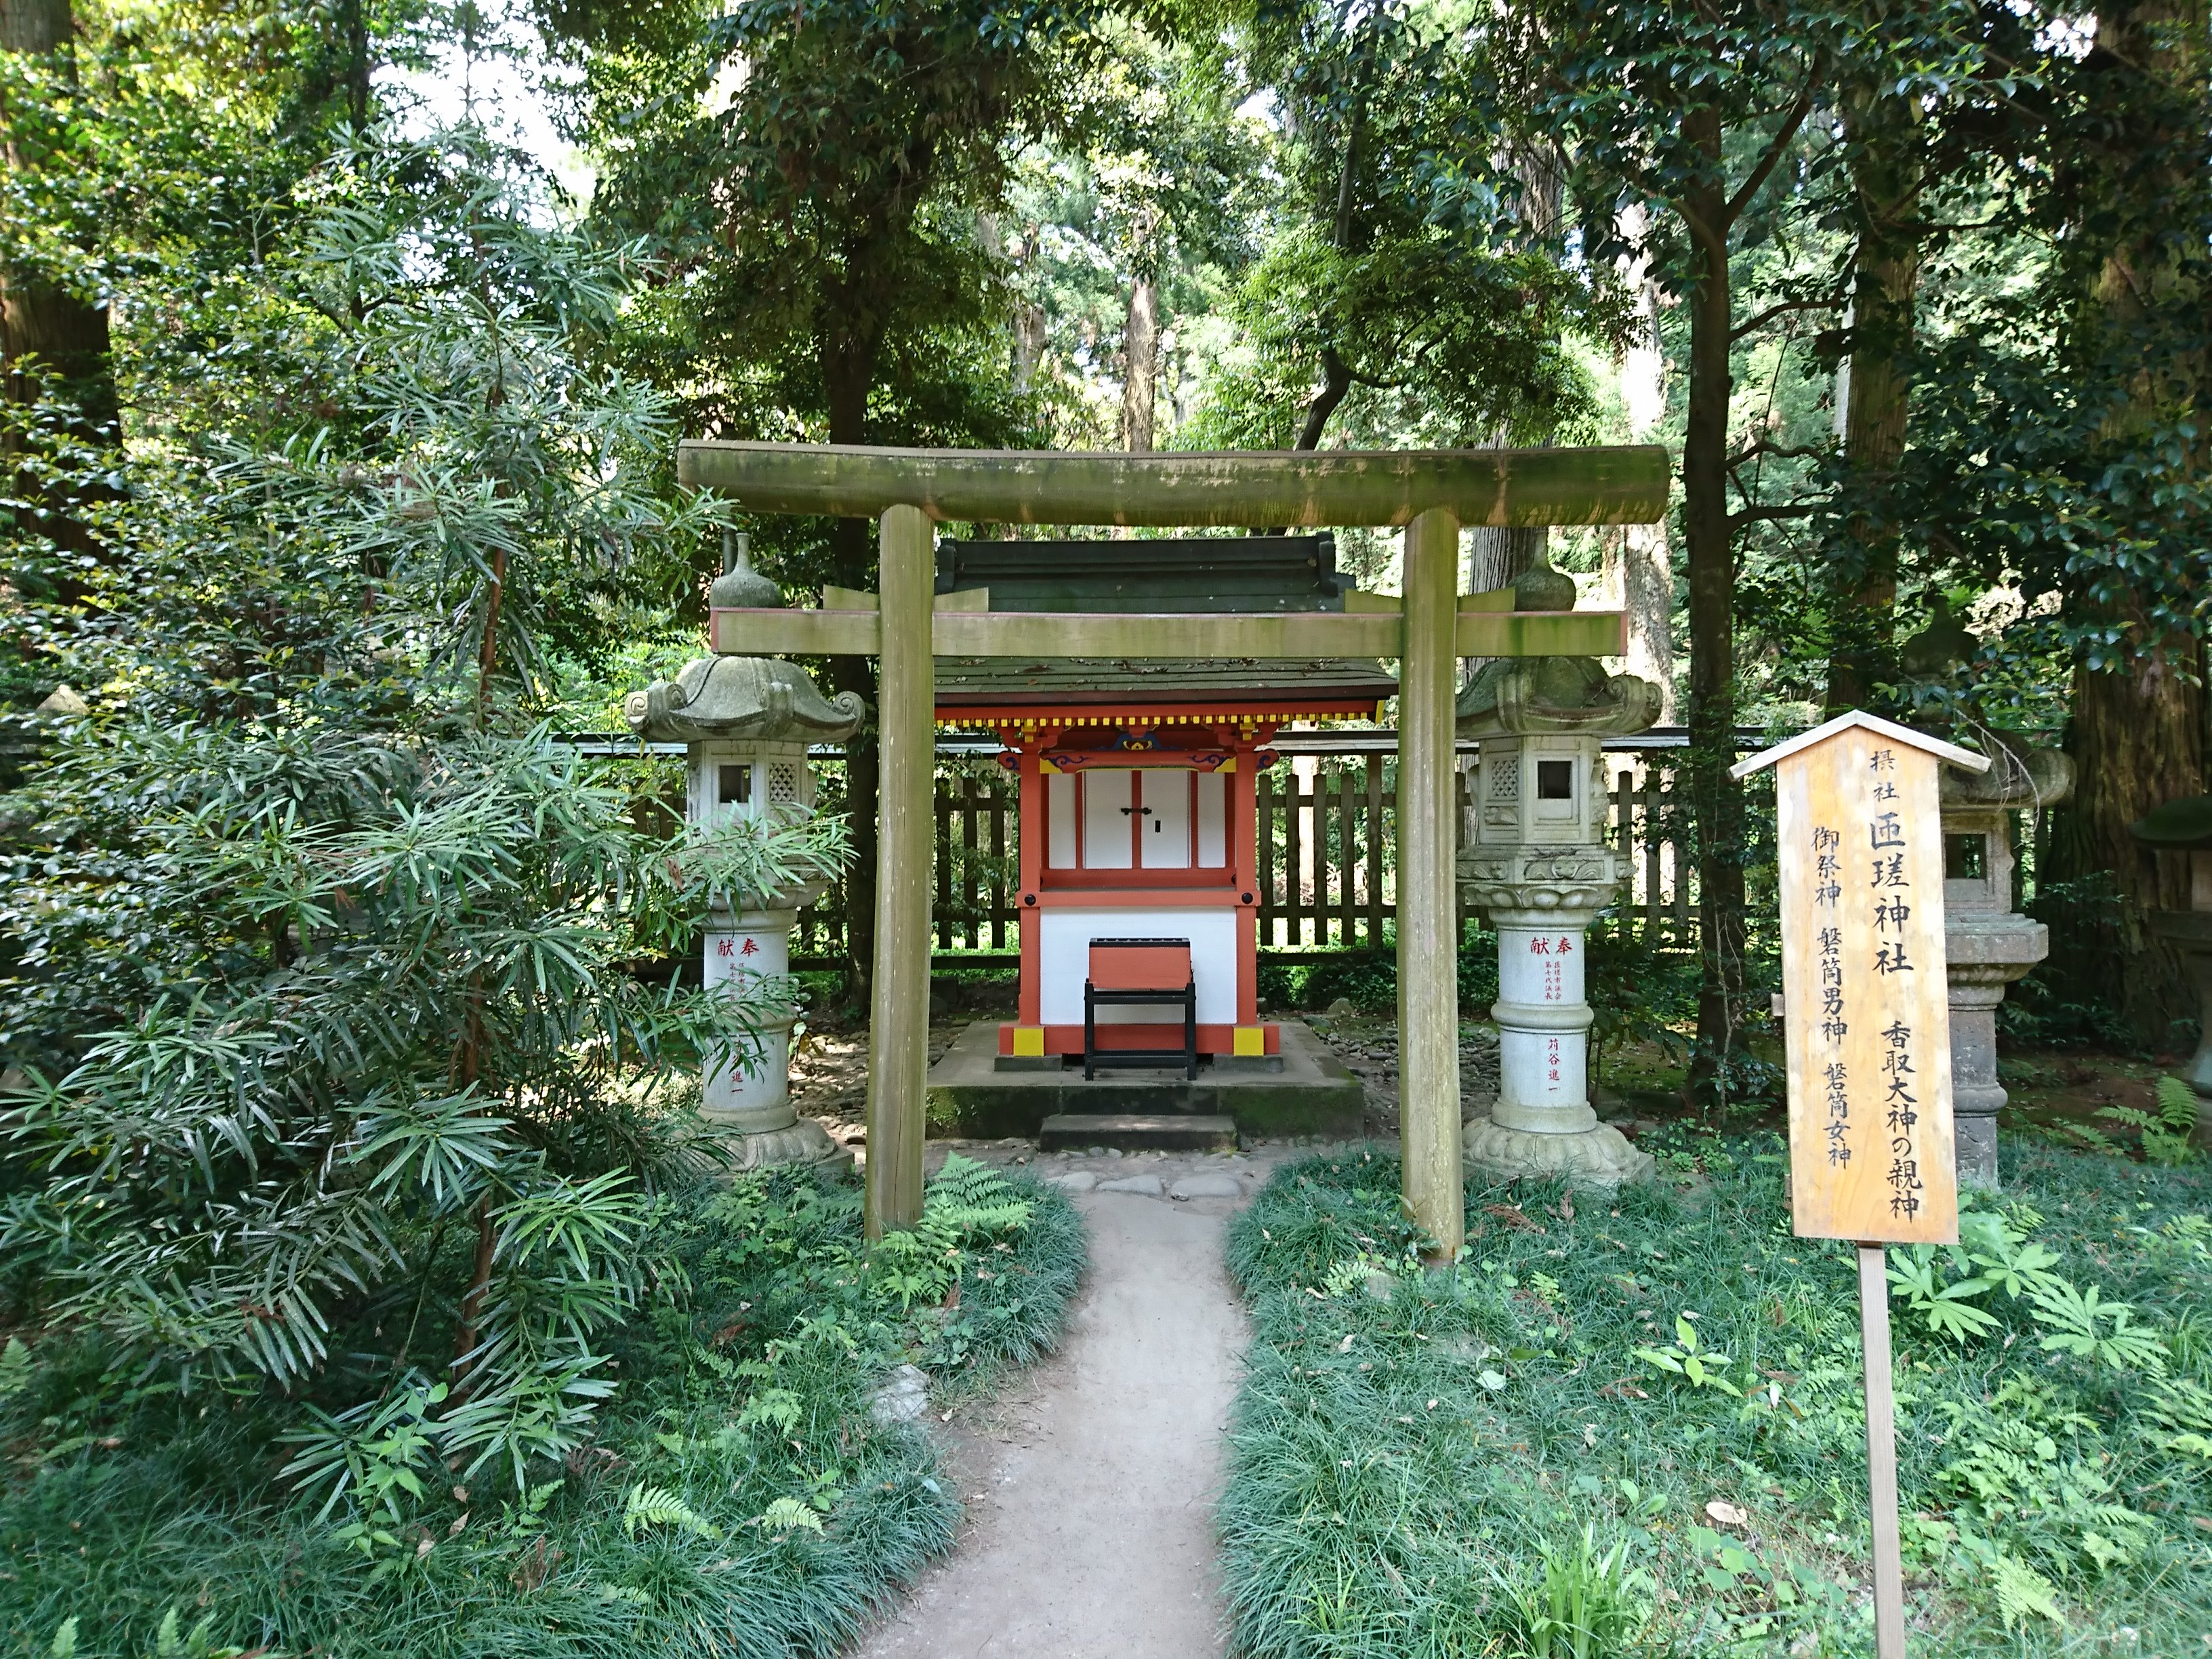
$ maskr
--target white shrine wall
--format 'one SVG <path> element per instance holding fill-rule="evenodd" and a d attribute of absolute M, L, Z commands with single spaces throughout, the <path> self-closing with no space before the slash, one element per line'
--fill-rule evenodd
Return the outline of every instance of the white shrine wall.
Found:
<path fill-rule="evenodd" d="M 1233 1025 L 1236 1022 L 1237 963 L 1237 909 L 1218 906 L 1128 908 L 1083 906 L 1050 908 L 1038 915 L 1041 1012 L 1042 1024 L 1080 1025 L 1084 1018 L 1084 985 L 1088 974 L 1089 945 L 1093 938 L 1185 938 L 1190 942 L 1199 1024 Z M 1098 1024 L 1159 1024 L 1180 1020 L 1180 1012 L 1167 1006 L 1105 1006 L 1096 1011 Z"/>

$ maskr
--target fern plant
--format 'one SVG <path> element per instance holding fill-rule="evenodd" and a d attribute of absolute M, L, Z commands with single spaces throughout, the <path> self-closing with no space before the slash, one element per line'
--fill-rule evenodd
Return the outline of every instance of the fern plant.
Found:
<path fill-rule="evenodd" d="M 649 1527 L 669 1527 L 706 1539 L 720 1539 L 723 1532 L 666 1488 L 641 1483 L 631 1486 L 626 1497 L 622 1522 L 624 1532 L 633 1537 Z"/>
<path fill-rule="evenodd" d="M 1887 1276 L 1893 1300 L 1900 1297 L 1933 1334 L 1961 1343 L 1996 1331 L 2003 1321 L 1977 1300 L 2000 1292 L 2040 1328 L 2039 1345 L 2045 1352 L 2069 1354 L 2116 1371 L 2164 1375 L 2169 1352 L 2161 1334 L 2139 1324 L 2131 1304 L 2106 1300 L 2095 1285 L 2084 1291 L 2055 1271 L 2059 1258 L 2027 1235 L 2026 1225 L 2040 1224 L 2040 1217 L 1967 1209 L 1960 1215 L 1960 1244 L 1951 1248 L 1920 1245 L 1890 1252 Z"/>
<path fill-rule="evenodd" d="M 2161 1075 L 2155 1082 L 2155 1110 L 2147 1112 L 2140 1109 L 2115 1105 L 2101 1109 L 2097 1115 L 2138 1132 L 2146 1162 L 2172 1168 L 2185 1164 L 2198 1156 L 2195 1139 L 2200 1120 L 2200 1102 L 2195 1088 L 2183 1079 Z"/>

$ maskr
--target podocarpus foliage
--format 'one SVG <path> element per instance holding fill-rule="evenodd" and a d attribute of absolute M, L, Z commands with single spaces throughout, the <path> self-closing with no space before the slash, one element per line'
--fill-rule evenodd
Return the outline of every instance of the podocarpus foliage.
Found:
<path fill-rule="evenodd" d="M 210 386 L 125 476 L 100 526 L 109 552 L 81 602 L 45 618 L 77 683 L 102 689 L 94 716 L 57 732 L 52 761 L 8 805 L 3 928 L 15 947 L 0 1027 L 9 1190 L 0 1249 L 22 1316 L 108 1343 L 113 1360 L 191 1391 L 260 1384 L 363 1422 L 412 1397 L 429 1443 L 465 1472 L 495 1460 L 519 1486 L 531 1460 L 573 1449 L 607 1390 L 602 1335 L 635 1305 L 643 1187 L 678 1152 L 667 1093 L 717 1043 L 742 1053 L 778 988 L 708 995 L 642 971 L 691 951 L 712 894 L 757 895 L 836 866 L 842 830 L 796 817 L 691 835 L 659 799 L 586 770 L 536 724 L 556 667 L 603 648 L 647 584 L 678 580 L 713 503 L 668 504 L 660 484 L 675 434 L 663 400 L 592 358 L 630 283 L 623 261 L 556 231 L 498 156 L 469 133 L 415 147 L 361 143 L 327 169 L 328 204 L 263 272 L 236 316 L 265 354 Z"/>
<path fill-rule="evenodd" d="M 1393 1159 L 1344 1155 L 1286 1168 L 1232 1229 L 1230 1266 L 1251 1295 L 1258 1337 L 1236 1419 L 1222 1516 L 1226 1582 L 1243 1648 L 1256 1656 L 1870 1655 L 1863 1426 L 1855 1278 L 1847 1247 L 1792 1237 L 1781 1194 L 1779 1146 L 1766 1138 L 1660 1144 L 1665 1183 L 1604 1198 L 1548 1184 L 1469 1189 L 1470 1248 L 1455 1271 L 1427 1275 L 1412 1261 Z M 2189 1651 L 2212 1619 L 2212 1574 L 2196 1518 L 2212 1497 L 2212 1356 L 2200 1310 L 2212 1273 L 2206 1173 L 2039 1149 L 2007 1165 L 2005 1200 L 1970 1203 L 1960 1248 L 1892 1253 L 1899 1453 L 1911 1618 L 1929 1652 L 2073 1653 L 2094 1640 L 2148 1654 Z"/>
<path fill-rule="evenodd" d="M 864 1255 L 857 1188 L 803 1171 L 754 1172 L 655 1195 L 633 1249 L 642 1281 L 639 1306 L 607 1341 L 623 1388 L 600 1412 L 592 1443 L 561 1465 L 534 1464 L 527 1489 L 444 1469 L 423 1426 L 437 1408 L 415 1390 L 394 1389 L 377 1421 L 325 1425 L 278 1443 L 276 1402 L 234 1395 L 187 1399 L 100 1376 L 73 1348 L 15 1366 L 0 1352 L 0 1436 L 36 1447 L 29 1473 L 0 1490 L 10 1576 L 0 1578 L 0 1647 L 43 1654 L 72 1619 L 82 1656 L 152 1654 L 172 1613 L 185 1633 L 202 1623 L 210 1647 L 371 1659 L 471 1659 L 501 1652 L 572 1659 L 645 1652 L 696 1659 L 778 1659 L 841 1651 L 899 1583 L 951 1542 L 960 1507 L 922 1432 L 868 1408 L 888 1369 L 905 1361 L 922 1367 L 938 1408 L 1055 1341 L 1084 1262 L 1082 1223 L 1067 1199 L 1029 1180 L 950 1159 L 926 1203 L 929 1290 L 913 1291 L 911 1267 Z"/>

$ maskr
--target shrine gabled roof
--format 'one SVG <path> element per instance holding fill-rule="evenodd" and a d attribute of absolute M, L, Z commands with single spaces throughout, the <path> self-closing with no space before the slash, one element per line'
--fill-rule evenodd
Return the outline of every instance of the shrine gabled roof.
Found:
<path fill-rule="evenodd" d="M 986 589 L 994 611 L 1118 613 L 1172 612 L 1267 613 L 1342 611 L 1344 582 L 1335 570 L 1334 537 L 1317 535 L 939 542 L 937 586 L 940 592 Z M 969 657 L 936 660 L 939 708 L 1176 704 L 1274 712 L 1279 719 L 1370 711 L 1398 690 L 1395 678 L 1372 659 L 1132 659 L 1067 658 L 1031 660 Z"/>
<path fill-rule="evenodd" d="M 1358 659 L 1073 659 L 939 658 L 936 662 L 936 698 L 939 708 L 992 706 L 1014 703 L 1066 704 L 1167 702 L 1217 704 L 1228 708 L 1265 702 L 1269 707 L 1317 703 L 1371 706 L 1396 694 L 1396 680 L 1376 663 Z"/>
<path fill-rule="evenodd" d="M 1334 537 L 1325 534 L 992 541 L 943 538 L 936 545 L 937 591 L 987 588 L 994 611 L 1112 613 L 1342 611 L 1344 583 L 1336 574 Z"/>

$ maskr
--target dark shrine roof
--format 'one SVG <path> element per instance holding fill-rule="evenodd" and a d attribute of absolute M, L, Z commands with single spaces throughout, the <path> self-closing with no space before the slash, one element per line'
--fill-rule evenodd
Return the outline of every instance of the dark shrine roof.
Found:
<path fill-rule="evenodd" d="M 1396 680 L 1375 663 L 1360 659 L 1063 659 L 1024 661 L 1018 659 L 939 658 L 935 665 L 939 702 L 997 701 L 1089 702 L 1128 701 L 1133 695 L 1152 700 L 1200 703 L 1249 702 L 1255 694 L 1295 691 L 1301 699 L 1348 699 L 1371 704 L 1396 694 Z"/>
<path fill-rule="evenodd" d="M 988 588 L 992 611 L 1136 613 L 1341 611 L 1346 582 L 1335 572 L 1334 537 L 1323 534 L 1290 536 L 1146 538 L 1079 540 L 939 541 L 937 556 L 938 592 Z M 1050 659 L 939 658 L 935 665 L 939 704 L 1149 702 L 1246 704 L 1269 693 L 1295 693 L 1299 702 L 1340 701 L 1370 706 L 1396 694 L 1396 680 L 1373 659 Z"/>

